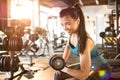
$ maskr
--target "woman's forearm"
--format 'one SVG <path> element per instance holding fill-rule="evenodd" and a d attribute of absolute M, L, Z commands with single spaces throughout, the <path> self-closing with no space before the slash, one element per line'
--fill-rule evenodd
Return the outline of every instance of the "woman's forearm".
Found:
<path fill-rule="evenodd" d="M 84 80 L 88 77 L 90 72 L 84 72 L 80 70 L 70 69 L 72 68 L 66 68 L 66 73 L 67 73 L 78 79 L 83 80 Z"/>
<path fill-rule="evenodd" d="M 71 53 L 69 48 L 67 44 L 66 46 L 63 54 L 63 59 L 64 59 L 66 63 L 68 59 L 70 54 Z"/>

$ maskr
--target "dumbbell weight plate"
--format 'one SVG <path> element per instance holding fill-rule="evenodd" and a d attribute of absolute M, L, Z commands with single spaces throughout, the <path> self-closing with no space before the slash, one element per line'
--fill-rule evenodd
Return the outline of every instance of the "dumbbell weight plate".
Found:
<path fill-rule="evenodd" d="M 17 45 L 18 48 L 18 52 L 19 50 L 20 52 L 23 47 L 23 41 L 21 37 L 18 37 L 17 40 L 18 45 L 17 43 L 18 47 Z"/>
<path fill-rule="evenodd" d="M 0 68 L 1 72 L 3 70 L 2 67 L 2 62 L 3 56 L 1 56 L 0 61 L 1 66 Z"/>
<path fill-rule="evenodd" d="M 5 71 L 5 68 L 6 64 L 4 64 L 6 57 L 7 56 L 4 56 L 3 61 L 3 71 Z"/>
<path fill-rule="evenodd" d="M 14 72 L 18 71 L 19 67 L 19 63 L 20 61 L 18 57 L 19 56 L 14 56 L 13 65 L 13 70 Z"/>
<path fill-rule="evenodd" d="M 65 62 L 63 58 L 59 56 L 56 56 L 56 55 L 52 57 L 50 61 L 50 65 L 53 69 L 58 70 L 60 70 L 64 68 L 65 64 Z"/>
<path fill-rule="evenodd" d="M 53 60 L 53 64 L 52 64 L 54 69 L 56 70 L 60 70 L 64 68 L 65 64 L 64 60 L 62 59 L 64 58 L 58 57 Z"/>
<path fill-rule="evenodd" d="M 7 56 L 6 63 L 5 61 L 6 67 L 6 71 L 10 71 L 10 56 Z"/>
<path fill-rule="evenodd" d="M 4 69 L 6 72 L 6 67 L 8 67 L 7 64 L 9 63 L 6 63 L 7 56 L 5 56 L 5 58 L 3 62 Z"/>
<path fill-rule="evenodd" d="M 2 61 L 1 63 L 2 56 L 0 56 L 0 72 L 2 68 Z"/>
<path fill-rule="evenodd" d="M 10 59 L 9 58 L 11 57 L 7 56 L 6 57 L 4 60 L 4 67 L 5 65 L 4 70 L 6 71 L 10 71 Z"/>
<path fill-rule="evenodd" d="M 3 48 L 4 50 L 8 50 L 8 41 L 9 41 L 8 37 L 5 37 L 3 40 Z"/>
<path fill-rule="evenodd" d="M 6 56 L 4 56 L 3 63 L 3 71 L 6 71 L 6 66 L 5 62 L 6 60 Z"/>
<path fill-rule="evenodd" d="M 9 40 L 8 44 L 9 46 L 9 50 L 14 51 L 16 50 L 16 37 L 11 37 Z"/>
<path fill-rule="evenodd" d="M 57 55 L 53 55 L 50 59 L 49 62 L 49 64 L 52 68 L 52 62 L 55 57 L 57 57 Z"/>
<path fill-rule="evenodd" d="M 2 64 L 1 71 L 4 71 L 4 65 L 3 64 L 5 56 L 2 56 L 2 61 L 1 59 Z"/>

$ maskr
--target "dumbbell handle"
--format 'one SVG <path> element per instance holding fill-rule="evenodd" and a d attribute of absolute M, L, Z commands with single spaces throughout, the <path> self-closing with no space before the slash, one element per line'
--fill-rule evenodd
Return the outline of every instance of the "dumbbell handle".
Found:
<path fill-rule="evenodd" d="M 65 67 L 60 71 L 65 72 L 67 72 L 68 68 L 69 67 Z"/>
<path fill-rule="evenodd" d="M 80 64 L 81 63 L 74 63 L 76 64 L 71 64 L 67 66 L 64 67 L 61 71 L 63 72 L 67 72 L 68 68 L 76 66 Z"/>
<path fill-rule="evenodd" d="M 71 67 L 81 64 L 79 63 L 75 63 L 73 64 L 67 65 L 68 68 Z"/>

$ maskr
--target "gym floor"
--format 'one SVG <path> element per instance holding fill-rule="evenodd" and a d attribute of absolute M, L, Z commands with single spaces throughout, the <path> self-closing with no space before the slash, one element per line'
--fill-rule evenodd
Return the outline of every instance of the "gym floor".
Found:
<path fill-rule="evenodd" d="M 46 54 L 46 56 L 38 56 L 40 57 L 36 56 L 38 57 L 34 56 L 32 59 L 32 63 L 35 63 L 31 66 L 29 65 L 30 63 L 29 58 L 25 56 L 19 56 L 20 62 L 25 65 L 23 65 L 24 69 L 28 71 L 27 73 L 20 75 L 14 78 L 13 80 L 53 80 L 53 78 L 54 70 L 50 67 L 49 66 L 49 61 L 50 57 L 49 54 Z M 5 80 L 5 79 L 10 77 L 10 72 L 0 72 L 0 80 Z M 120 80 L 120 72 L 116 73 L 113 73 L 113 77 L 117 79 L 115 79 L 112 78 L 111 80 Z M 55 52 L 54 54 L 62 55 L 63 52 L 59 51 L 61 52 Z M 18 71 L 13 74 L 16 75 L 20 73 L 21 73 L 21 69 L 18 70 Z M 66 79 L 69 80 L 74 80 L 72 79 Z M 74 59 L 72 58 L 71 58 L 72 60 Z"/>

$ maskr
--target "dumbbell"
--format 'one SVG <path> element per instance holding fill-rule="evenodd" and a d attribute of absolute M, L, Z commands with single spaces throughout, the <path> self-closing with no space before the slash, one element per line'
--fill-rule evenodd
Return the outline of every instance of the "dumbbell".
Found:
<path fill-rule="evenodd" d="M 23 46 L 23 42 L 21 37 L 15 36 L 11 37 L 5 37 L 3 41 L 3 49 L 6 50 L 16 51 L 20 51 L 21 50 Z"/>
<path fill-rule="evenodd" d="M 19 56 L 14 56 L 13 63 L 12 65 L 11 63 L 11 57 L 8 55 L 3 55 L 1 56 L 0 57 L 0 71 L 7 72 L 11 71 L 11 68 L 14 72 L 18 71 L 19 67 L 19 63 L 20 61 L 18 57 Z M 12 66 L 12 69 L 11 67 Z"/>
<path fill-rule="evenodd" d="M 55 55 L 54 55 L 50 58 L 49 63 L 49 65 L 55 70 L 59 70 L 59 71 L 63 69 L 65 66 L 66 65 L 64 60 L 61 56 Z"/>

